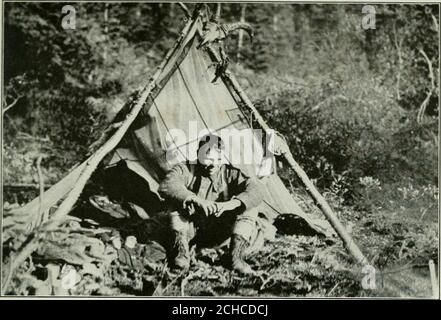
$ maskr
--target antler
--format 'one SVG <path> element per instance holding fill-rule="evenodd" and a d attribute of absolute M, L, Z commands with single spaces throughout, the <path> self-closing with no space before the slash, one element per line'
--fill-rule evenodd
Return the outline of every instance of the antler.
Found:
<path fill-rule="evenodd" d="M 253 30 L 250 24 L 243 22 L 239 22 L 228 24 L 220 24 L 221 3 L 216 3 L 216 12 L 212 14 L 210 18 L 204 23 L 203 29 L 202 40 L 198 47 L 199 48 L 203 47 L 209 44 L 222 41 L 226 38 L 233 32 L 238 29 L 242 29 L 246 31 L 250 37 L 251 42 L 253 39 Z M 210 8 L 206 4 L 207 11 L 207 15 L 209 15 Z"/>
<path fill-rule="evenodd" d="M 199 49 L 207 44 L 221 41 L 225 39 L 229 35 L 236 30 L 241 29 L 245 30 L 249 35 L 252 42 L 253 38 L 253 30 L 250 24 L 243 22 L 238 22 L 229 24 L 225 24 L 219 25 L 218 23 L 211 21 L 205 23 L 204 28 L 204 33 L 202 37 L 203 39 L 198 47 Z"/>
<path fill-rule="evenodd" d="M 254 34 L 251 25 L 245 22 L 235 22 L 237 23 L 225 24 L 224 23 L 223 27 L 227 35 L 236 30 L 241 29 L 245 30 L 248 34 L 252 42 Z"/>

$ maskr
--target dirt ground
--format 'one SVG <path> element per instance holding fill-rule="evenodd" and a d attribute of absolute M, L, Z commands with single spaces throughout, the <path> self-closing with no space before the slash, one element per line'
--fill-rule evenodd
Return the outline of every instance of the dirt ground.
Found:
<path fill-rule="evenodd" d="M 68 224 L 72 231 L 62 240 L 64 247 L 45 245 L 20 267 L 10 285 L 7 294 L 20 295 L 79 295 L 126 296 L 222 296 L 275 297 L 431 297 L 432 293 L 428 262 L 432 258 L 436 263 L 438 236 L 436 225 L 437 217 L 436 211 L 428 213 L 424 221 L 412 216 L 394 216 L 384 212 L 367 212 L 338 208 L 339 218 L 347 228 L 375 268 L 374 287 L 363 288 L 363 280 L 366 276 L 366 271 L 354 263 L 338 238 L 332 239 L 315 236 L 302 236 L 289 233 L 289 228 L 280 228 L 274 240 L 265 242 L 263 249 L 247 259 L 255 273 L 245 276 L 230 271 L 225 265 L 227 247 L 211 249 L 192 250 L 192 263 L 189 271 L 179 274 L 171 272 L 167 266 L 165 250 L 162 246 L 139 235 L 139 230 L 144 228 L 139 219 L 109 219 L 102 213 L 84 211 L 80 214 Z M 124 249 L 124 239 L 131 235 L 137 235 L 137 243 L 134 249 Z M 75 279 L 69 287 L 62 281 L 68 267 L 75 272 Z M 83 243 L 87 254 L 73 250 L 79 243 Z M 112 241 L 116 234 L 122 240 L 121 249 Z M 55 233 L 49 236 L 58 241 L 65 233 Z M 149 228 L 161 233 L 167 232 L 150 224 Z M 83 230 L 89 230 L 86 239 Z M 8 261 L 4 260 L 4 266 L 8 266 Z"/>

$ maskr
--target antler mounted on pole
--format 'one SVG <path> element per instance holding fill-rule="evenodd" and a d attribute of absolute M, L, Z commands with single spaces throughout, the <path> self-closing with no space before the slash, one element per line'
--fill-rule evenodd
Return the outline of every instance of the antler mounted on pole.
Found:
<path fill-rule="evenodd" d="M 215 43 L 223 41 L 225 39 L 235 31 L 241 29 L 246 31 L 250 37 L 251 41 L 253 40 L 253 29 L 249 23 L 243 22 L 237 22 L 228 24 L 224 24 L 220 23 L 221 4 L 217 4 L 217 8 L 215 13 L 205 21 L 203 28 L 202 40 L 199 46 L 199 48 Z"/>
<path fill-rule="evenodd" d="M 225 53 L 221 42 L 235 31 L 240 29 L 245 30 L 249 35 L 252 42 L 253 38 L 253 29 L 248 23 L 242 22 L 238 22 L 227 24 L 220 24 L 221 3 L 217 3 L 215 14 L 210 15 L 209 8 L 207 5 L 207 17 L 204 23 L 202 33 L 202 39 L 197 49 L 203 48 L 213 52 L 215 51 L 212 46 L 215 43 L 219 43 L 218 50 L 220 55 L 216 54 L 216 58 L 217 64 L 215 73 L 216 77 L 212 80 L 213 84 L 228 69 L 229 59 Z"/>

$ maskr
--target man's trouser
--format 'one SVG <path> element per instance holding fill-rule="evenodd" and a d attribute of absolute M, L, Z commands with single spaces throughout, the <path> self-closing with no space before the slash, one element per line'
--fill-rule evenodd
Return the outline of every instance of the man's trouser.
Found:
<path fill-rule="evenodd" d="M 264 234 L 262 224 L 258 215 L 258 210 L 254 209 L 243 211 L 237 209 L 232 211 L 228 211 L 217 217 L 213 214 L 208 216 L 202 213 L 198 212 L 190 216 L 185 212 L 173 211 L 168 213 L 170 220 L 170 225 L 172 230 L 187 234 L 189 241 L 201 247 L 215 247 L 223 244 L 234 234 L 239 235 L 248 241 L 249 246 L 245 253 L 245 255 L 258 250 L 263 246 L 264 238 Z"/>

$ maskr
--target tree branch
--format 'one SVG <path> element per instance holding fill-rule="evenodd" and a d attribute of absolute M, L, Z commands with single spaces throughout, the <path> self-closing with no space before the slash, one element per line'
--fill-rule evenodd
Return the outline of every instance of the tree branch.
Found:
<path fill-rule="evenodd" d="M 397 37 L 396 23 L 395 22 L 393 27 L 394 31 L 394 44 L 396 48 L 398 56 L 398 69 L 396 87 L 397 100 L 399 101 L 401 100 L 400 89 L 401 75 L 403 58 L 402 60 L 402 54 L 401 50 L 403 41 L 404 38 L 401 38 L 398 42 Z"/>
<path fill-rule="evenodd" d="M 424 114 L 428 104 L 433 92 L 436 88 L 435 85 L 435 81 L 433 71 L 432 63 L 423 49 L 419 49 L 419 51 L 423 56 L 425 59 L 428 65 L 429 71 L 429 75 L 431 82 L 431 86 L 426 96 L 419 109 L 417 117 L 417 123 L 420 124 L 424 121 L 423 120 Z"/>
<path fill-rule="evenodd" d="M 437 20 L 435 16 L 432 14 L 432 16 L 431 14 L 434 25 L 434 29 L 438 34 L 439 32 L 439 25 Z"/>
<path fill-rule="evenodd" d="M 19 95 L 13 102 L 4 108 L 3 108 L 2 112 L 3 114 L 7 112 L 10 109 L 15 106 L 15 105 L 23 96 L 24 95 Z"/>

